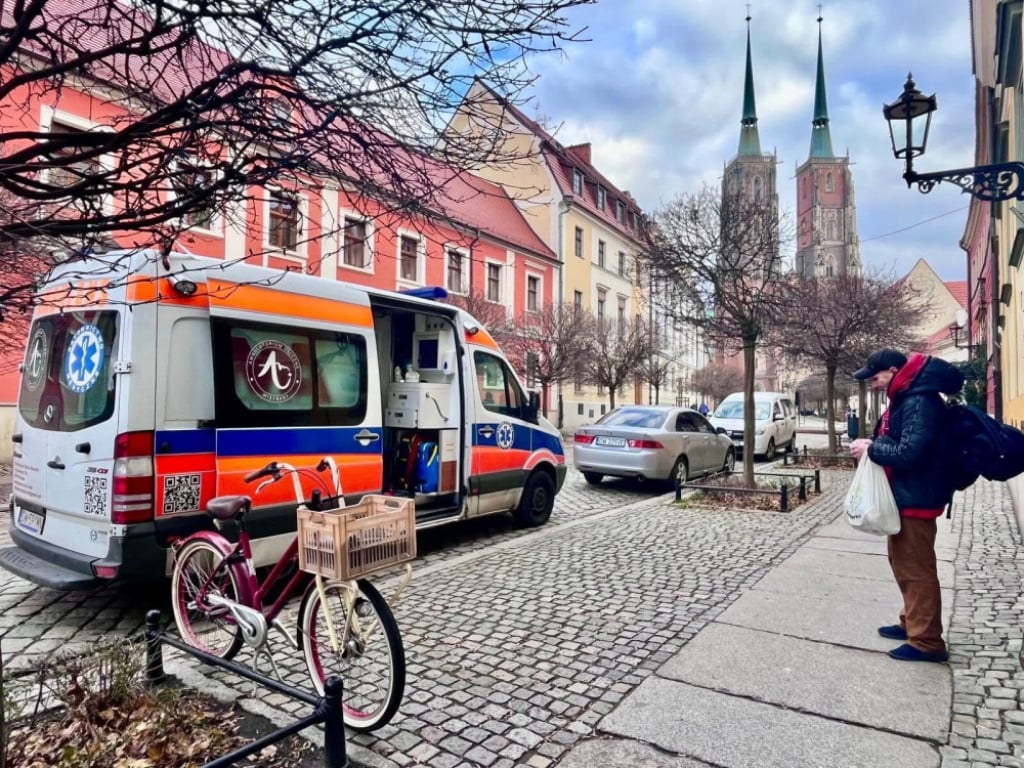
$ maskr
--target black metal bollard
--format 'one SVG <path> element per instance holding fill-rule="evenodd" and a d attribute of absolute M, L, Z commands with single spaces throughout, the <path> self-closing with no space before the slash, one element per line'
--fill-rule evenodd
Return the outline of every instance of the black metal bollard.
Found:
<path fill-rule="evenodd" d="M 149 686 L 154 686 L 162 684 L 166 681 L 166 675 L 163 666 L 160 623 L 160 610 L 151 610 L 146 613 L 145 619 L 146 629 L 145 633 L 146 639 L 146 650 L 145 683 Z"/>
<path fill-rule="evenodd" d="M 786 484 L 782 484 L 780 488 L 781 499 L 780 500 L 780 508 L 781 512 L 788 512 L 788 487 Z"/>
<path fill-rule="evenodd" d="M 806 458 L 808 454 L 808 448 L 806 444 L 803 447 L 803 456 Z"/>
<path fill-rule="evenodd" d="M 799 489 L 799 495 L 798 497 L 800 501 L 807 501 L 806 482 L 807 478 L 804 476 L 800 476 L 799 481 L 800 482 Z"/>
<path fill-rule="evenodd" d="M 325 682 L 324 738 L 325 768 L 345 768 L 348 764 L 346 753 L 346 746 L 342 704 L 343 686 L 342 680 L 335 676 L 330 676 Z"/>
<path fill-rule="evenodd" d="M 673 483 L 674 485 L 674 497 L 676 502 L 681 501 L 681 496 L 682 486 L 680 481 L 678 475 L 674 479 Z"/>
<path fill-rule="evenodd" d="M 816 494 L 820 494 L 821 492 L 820 469 L 814 469 L 814 490 Z"/>

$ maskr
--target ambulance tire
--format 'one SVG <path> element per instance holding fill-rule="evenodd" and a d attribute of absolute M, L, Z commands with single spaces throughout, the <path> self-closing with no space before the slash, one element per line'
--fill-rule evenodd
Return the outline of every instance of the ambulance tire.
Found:
<path fill-rule="evenodd" d="M 537 527 L 547 522 L 552 512 L 555 496 L 554 482 L 548 474 L 539 470 L 532 473 L 528 479 L 523 491 L 520 503 L 513 512 L 514 521 L 521 527 Z"/>

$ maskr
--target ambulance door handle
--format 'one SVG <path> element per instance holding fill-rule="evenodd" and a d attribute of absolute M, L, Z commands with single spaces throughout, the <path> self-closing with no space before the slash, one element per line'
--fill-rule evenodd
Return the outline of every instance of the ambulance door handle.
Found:
<path fill-rule="evenodd" d="M 478 434 L 484 437 L 489 438 L 494 435 L 494 429 L 489 425 L 478 429 Z"/>
<path fill-rule="evenodd" d="M 365 447 L 367 445 L 373 442 L 375 442 L 381 439 L 381 435 L 371 430 L 364 429 L 355 435 L 355 440 Z"/>
<path fill-rule="evenodd" d="M 67 467 L 59 460 L 59 456 L 56 459 L 48 461 L 47 464 L 48 468 L 63 470 Z"/>
<path fill-rule="evenodd" d="M 13 443 L 20 444 L 23 442 L 23 433 L 15 433 L 11 436 L 11 440 Z"/>
<path fill-rule="evenodd" d="M 91 444 L 88 442 L 84 442 L 76 445 L 75 447 L 75 451 L 80 453 L 87 454 L 91 452 Z"/>

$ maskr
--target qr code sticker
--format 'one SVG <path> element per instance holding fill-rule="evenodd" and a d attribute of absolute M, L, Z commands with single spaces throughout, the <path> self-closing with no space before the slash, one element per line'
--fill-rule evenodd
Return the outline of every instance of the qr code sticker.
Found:
<path fill-rule="evenodd" d="M 88 515 L 105 516 L 108 506 L 108 486 L 107 477 L 95 475 L 85 475 L 84 513 Z"/>
<path fill-rule="evenodd" d="M 169 475 L 164 477 L 163 488 L 164 493 L 162 511 L 164 515 L 198 510 L 200 503 L 201 478 L 199 474 L 186 474 L 184 475 Z"/>

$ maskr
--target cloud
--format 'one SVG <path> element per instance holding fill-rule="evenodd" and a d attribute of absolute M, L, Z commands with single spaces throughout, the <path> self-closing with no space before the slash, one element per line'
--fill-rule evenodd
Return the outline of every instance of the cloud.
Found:
<path fill-rule="evenodd" d="M 719 184 L 723 165 L 737 152 L 742 104 L 746 30 L 746 3 L 730 0 L 619 0 L 575 8 L 570 23 L 586 27 L 590 42 L 570 46 L 565 57 L 542 57 L 532 61 L 539 78 L 533 95 L 540 110 L 562 125 L 557 137 L 564 143 L 591 142 L 595 166 L 618 187 L 629 190 L 643 207 L 651 211 L 681 193 Z M 892 152 L 881 106 L 898 95 L 910 70 L 924 92 L 936 92 L 940 108 L 933 121 L 928 151 L 917 163 L 922 170 L 964 166 L 973 163 L 974 136 L 969 11 L 963 0 L 844 0 L 824 7 L 822 33 L 832 140 L 837 155 L 849 151 L 854 177 L 862 251 L 866 264 L 908 271 L 920 256 L 927 258 L 945 280 L 964 279 L 967 261 L 959 246 L 967 211 L 886 238 L 868 240 L 968 204 L 957 187 L 940 186 L 927 196 L 907 188 Z M 818 32 L 816 5 L 777 0 L 753 1 L 751 31 L 761 149 L 778 152 L 780 205 L 793 210 L 796 167 L 807 159 L 810 142 Z"/>

